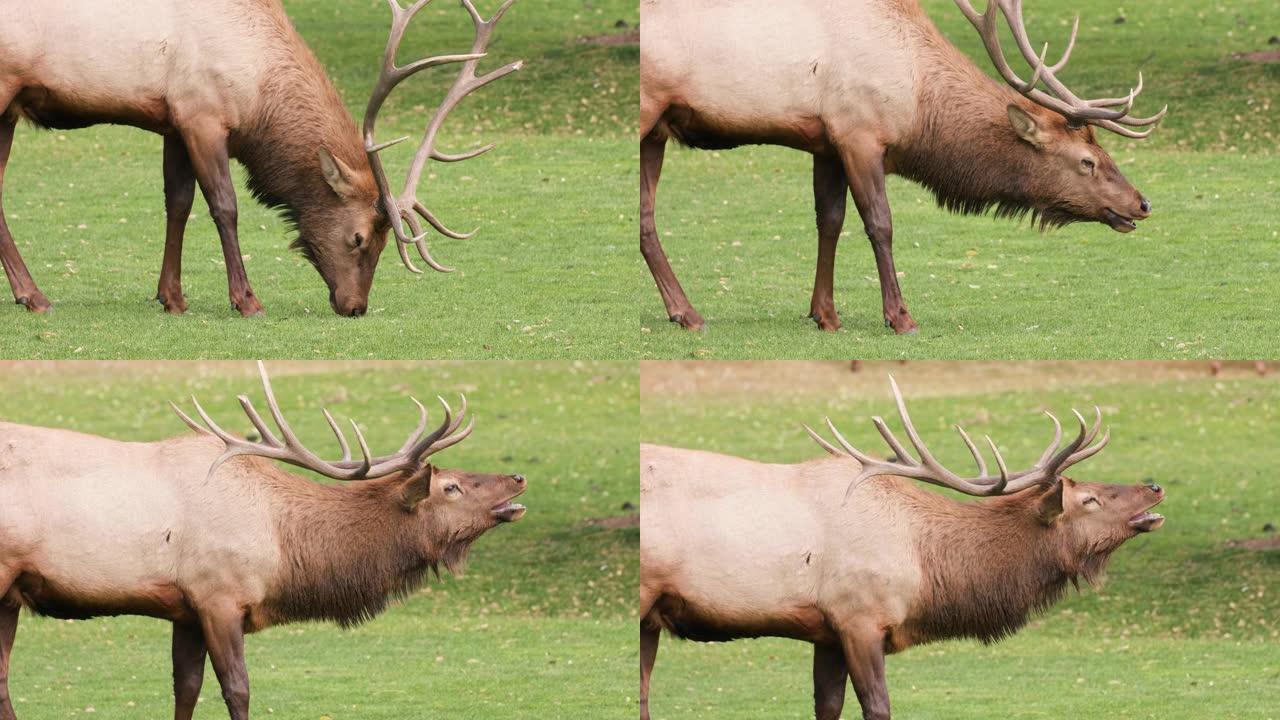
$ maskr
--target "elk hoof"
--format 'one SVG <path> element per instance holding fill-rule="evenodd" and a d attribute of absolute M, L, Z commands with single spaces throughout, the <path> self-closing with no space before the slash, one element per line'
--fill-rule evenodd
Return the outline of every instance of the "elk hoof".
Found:
<path fill-rule="evenodd" d="M 827 332 L 837 332 L 841 327 L 841 322 L 837 313 L 833 310 L 829 311 L 819 311 L 811 313 L 809 317 L 815 322 L 820 330 Z"/>
<path fill-rule="evenodd" d="M 694 310 L 691 307 L 686 313 L 674 313 L 669 318 L 671 322 L 676 323 L 688 330 L 699 331 L 704 327 L 704 322 L 700 315 Z"/>
<path fill-rule="evenodd" d="M 38 293 L 30 296 L 25 296 L 16 298 L 16 304 L 23 306 L 29 311 L 38 314 L 43 314 L 49 312 L 52 308 L 52 304 L 42 295 Z"/>
<path fill-rule="evenodd" d="M 240 312 L 243 317 L 258 317 L 265 316 L 265 310 L 261 304 L 255 296 L 251 295 L 237 303 L 233 301 L 233 308 Z"/>
<path fill-rule="evenodd" d="M 184 297 L 180 294 L 175 298 L 171 298 L 164 294 L 158 294 L 155 299 L 163 306 L 165 312 L 169 314 L 178 315 L 184 314 L 187 310 L 187 304 Z"/>

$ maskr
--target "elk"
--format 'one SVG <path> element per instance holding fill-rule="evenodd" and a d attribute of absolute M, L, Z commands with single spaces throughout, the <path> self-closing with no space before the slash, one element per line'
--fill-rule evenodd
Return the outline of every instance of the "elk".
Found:
<path fill-rule="evenodd" d="M 640 245 L 671 320 L 690 330 L 702 329 L 704 321 L 687 298 L 661 246 L 654 218 L 654 203 L 667 140 L 702 149 L 726 149 L 749 144 L 781 145 L 811 153 L 819 254 L 809 316 L 826 332 L 841 327 L 833 299 L 835 252 L 844 221 L 847 194 L 851 193 L 876 259 L 885 324 L 901 335 L 918 329 L 903 300 L 892 254 L 893 227 L 885 186 L 885 174 L 898 174 L 924 185 L 948 212 L 1018 218 L 1027 216 L 1043 230 L 1079 221 L 1097 221 L 1127 233 L 1151 213 L 1151 205 L 1125 178 L 1095 138 L 1094 126 L 1132 138 L 1144 138 L 1167 110 L 1146 118 L 1129 115 L 1143 81 L 1122 98 L 1081 99 L 1057 78 L 1075 46 L 1079 17 L 1061 59 L 1052 65 L 1035 52 L 1023 24 L 1021 0 L 991 0 L 981 14 L 966 0 L 954 0 L 980 34 L 990 58 L 1008 86 L 993 81 L 941 34 L 915 0 L 799 0 L 785 4 L 761 0 L 646 0 L 642 1 Z M 1004 14 L 1020 52 L 1033 69 L 1026 81 L 1006 61 L 999 39 L 998 14 Z"/>
<path fill-rule="evenodd" d="M 326 462 L 302 444 L 282 414 L 260 362 L 261 380 L 278 437 L 244 395 L 238 399 L 261 440 L 249 441 L 222 429 L 193 397 L 202 425 L 174 405 L 175 411 L 197 434 L 148 443 L 129 443 L 63 430 L 0 423 L 0 616 L 0 720 L 16 720 L 6 681 L 21 607 L 49 617 L 74 619 L 126 614 L 150 616 L 171 621 L 176 720 L 190 720 L 202 686 L 206 654 L 210 657 L 232 720 L 248 719 L 249 691 L 243 635 L 286 622 L 331 620 L 346 628 L 369 620 L 422 584 L 429 573 L 460 570 L 474 541 L 493 527 L 522 518 L 526 507 L 512 501 L 527 489 L 523 476 L 484 474 L 434 467 L 427 458 L 468 438 L 475 421 L 463 426 L 467 399 L 456 415 L 443 399 L 444 421 L 428 432 L 427 409 L 415 399 L 421 414 L 418 426 L 395 454 L 373 457 L 358 426 L 352 421 L 362 459 L 353 459 L 349 443 L 329 411 L 323 411 L 341 446 L 342 459 Z M 271 461 L 282 461 L 343 482 L 325 485 L 279 469 Z"/>
<path fill-rule="evenodd" d="M 963 428 L 956 427 L 979 467 L 976 476 L 963 477 L 941 465 L 917 434 L 896 383 L 893 390 L 914 458 L 878 416 L 872 421 L 897 457 L 880 461 L 856 449 L 827 421 L 838 447 L 805 427 L 830 457 L 792 465 L 767 464 L 706 452 L 648 445 L 641 449 L 641 718 L 648 720 L 650 678 L 662 629 L 679 638 L 712 642 L 767 635 L 812 642 L 815 718 L 839 720 L 848 676 L 867 720 L 890 718 L 884 657 L 919 644 L 950 638 L 975 638 L 990 644 L 1020 629 L 1031 614 L 1051 607 L 1071 584 L 1098 582 L 1111 553 L 1133 536 L 1160 528 L 1164 518 L 1150 511 L 1165 495 L 1158 485 L 1130 486 L 1073 481 L 1062 472 L 1102 450 L 1109 440 L 1109 430 L 1095 443 L 1102 419 L 1100 410 L 1090 428 L 1079 414 L 1080 432 L 1062 447 L 1062 426 L 1052 414 L 1056 437 L 1032 468 L 1012 472 L 988 437 L 999 471 L 990 474 L 983 456 Z M 974 502 L 963 502 L 920 488 L 915 479 L 983 498 Z"/>
<path fill-rule="evenodd" d="M 167 227 L 157 298 L 168 313 L 183 314 L 187 307 L 181 284 L 181 259 L 184 233 L 198 181 L 221 240 L 232 306 L 244 316 L 262 315 L 264 309 L 249 283 L 239 247 L 236 197 L 228 161 L 236 157 L 247 169 L 249 190 L 264 205 L 279 209 L 298 235 L 292 244 L 317 270 L 328 286 L 330 306 L 339 316 L 364 315 L 375 270 L 391 228 L 403 264 L 414 273 L 421 273 L 408 254 L 409 245 L 436 271 L 451 272 L 431 257 L 421 219 L 446 237 L 462 239 L 472 235 L 448 229 L 416 196 L 426 161 L 457 162 L 489 152 L 491 145 L 455 155 L 435 149 L 438 133 L 447 115 L 466 95 L 521 68 L 520 60 L 479 76 L 475 73 L 495 26 L 515 0 L 506 0 L 487 21 L 469 0 L 460 0 L 473 21 L 475 36 L 469 53 L 422 58 L 401 66 L 394 59 L 411 20 L 432 0 L 418 0 L 407 8 L 387 0 L 394 17 L 381 68 L 360 133 L 323 68 L 291 24 L 279 0 L 219 0 L 197 3 L 174 0 L 139 0 L 119 5 L 104 19 L 100 3 L 14 0 L 5 4 L 6 21 L 0 25 L 0 190 L 17 123 L 21 117 L 42 128 L 73 129 L 100 123 L 124 124 L 154 132 L 164 137 L 163 168 Z M 430 119 L 400 195 L 393 194 L 378 153 L 406 138 L 380 144 L 374 134 L 378 113 L 393 88 L 420 71 L 453 62 L 462 64 L 456 79 Z M 0 208 L 0 257 L 17 303 L 38 314 L 51 308 L 25 266 Z"/>

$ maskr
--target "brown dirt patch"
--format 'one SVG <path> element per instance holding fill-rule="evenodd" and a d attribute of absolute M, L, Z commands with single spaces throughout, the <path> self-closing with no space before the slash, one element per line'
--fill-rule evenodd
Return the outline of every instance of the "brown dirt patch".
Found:
<path fill-rule="evenodd" d="M 1275 536 L 1264 538 L 1255 538 L 1243 540 L 1231 540 L 1227 541 L 1226 546 L 1232 548 L 1241 548 L 1256 551 L 1275 551 L 1280 550 L 1280 536 Z"/>
<path fill-rule="evenodd" d="M 640 514 L 632 514 L 630 515 L 617 516 L 598 518 L 591 518 L 582 523 L 587 526 L 611 529 L 622 529 L 639 527 Z"/>
<path fill-rule="evenodd" d="M 582 44 L 587 44 L 601 46 L 616 46 L 638 44 L 640 40 L 640 31 L 638 27 L 621 33 L 612 33 L 592 36 L 588 36 L 579 38 L 578 42 Z"/>
<path fill-rule="evenodd" d="M 1249 53 L 1238 54 L 1234 57 L 1252 62 L 1264 64 L 1275 63 L 1280 63 L 1280 50 L 1270 50 L 1268 51 L 1261 51 Z"/>
<path fill-rule="evenodd" d="M 850 396 L 867 395 L 880 398 L 886 391 L 886 374 L 892 374 L 912 396 L 950 396 L 1038 389 L 1049 390 L 1122 382 L 1153 383 L 1213 378 L 1213 363 L 1206 361 L 1116 361 L 1112 362 L 1072 361 L 1001 362 L 939 361 L 862 361 L 857 372 L 852 371 L 850 361 L 790 361 L 768 362 L 742 361 L 646 361 L 641 364 L 641 397 L 683 397 L 691 395 L 727 396 L 790 393 L 800 396 L 824 395 Z M 1224 379 L 1258 376 L 1253 362 L 1222 362 L 1217 377 Z M 1273 371 L 1267 378 L 1280 377 Z"/>

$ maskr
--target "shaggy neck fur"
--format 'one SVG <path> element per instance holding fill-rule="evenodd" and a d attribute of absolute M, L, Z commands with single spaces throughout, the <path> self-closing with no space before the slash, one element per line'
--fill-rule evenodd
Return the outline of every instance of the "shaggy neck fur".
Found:
<path fill-rule="evenodd" d="M 268 45 L 274 50 L 260 93 L 262 102 L 256 115 L 233 140 L 236 155 L 248 172 L 248 185 L 255 198 L 267 206 L 281 209 L 287 221 L 296 228 L 301 216 L 310 210 L 337 204 L 337 198 L 324 179 L 317 153 L 322 146 L 359 173 L 368 173 L 368 161 L 355 123 L 319 62 L 281 12 L 272 31 L 278 35 L 277 41 Z M 294 246 L 305 253 L 310 251 L 306 238 L 300 237 Z"/>
<path fill-rule="evenodd" d="M 1047 527 L 1036 518 L 1041 491 L 1032 489 L 1012 496 L 971 502 L 959 502 L 929 492 L 912 493 L 910 511 L 920 524 L 916 548 L 924 574 L 924 593 L 914 613 L 913 625 L 923 641 L 967 636 L 991 643 L 1015 632 L 1025 624 L 1031 614 L 1046 609 L 1060 599 L 1068 582 L 1075 584 L 1081 576 L 1090 584 L 1100 575 L 1111 550 L 1100 548 L 1079 548 L 1060 523 Z"/>
<path fill-rule="evenodd" d="M 928 74 L 919 79 L 925 85 L 921 92 L 919 119 L 914 135 L 893 153 L 895 172 L 918 182 L 931 190 L 940 206 L 954 213 L 981 215 L 993 209 L 996 217 L 1020 218 L 1030 214 L 1032 225 L 1038 224 L 1042 230 L 1074 222 L 1077 218 L 1068 212 L 1037 202 L 1036 197 L 1054 197 L 1036 187 L 1044 173 L 1043 158 L 1014 132 L 1006 107 L 1016 103 L 1038 118 L 1044 117 L 1040 109 L 1009 88 L 985 75 L 961 53 L 944 42 L 934 46 Z"/>
<path fill-rule="evenodd" d="M 281 477 L 276 490 L 283 509 L 276 524 L 284 563 L 281 580 L 269 603 L 280 621 L 331 620 L 346 628 L 363 622 L 382 612 L 392 600 L 401 598 L 421 586 L 430 571 L 439 576 L 439 565 L 453 573 L 462 567 L 471 541 L 447 537 L 424 540 L 420 517 L 399 507 L 399 475 L 382 479 L 343 485 L 323 485 L 294 476 Z"/>

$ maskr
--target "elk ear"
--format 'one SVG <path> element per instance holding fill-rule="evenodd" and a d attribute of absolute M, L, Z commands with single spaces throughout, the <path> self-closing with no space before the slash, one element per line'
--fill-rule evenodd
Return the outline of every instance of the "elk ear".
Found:
<path fill-rule="evenodd" d="M 417 505 L 429 497 L 432 477 L 434 473 L 434 467 L 430 464 L 424 464 L 400 485 L 400 500 L 403 507 L 407 510 L 411 511 L 415 509 Z"/>
<path fill-rule="evenodd" d="M 1063 513 L 1063 496 L 1065 484 L 1072 481 L 1061 478 L 1047 491 L 1041 496 L 1038 506 L 1038 517 L 1041 522 L 1047 525 L 1051 524 Z"/>
<path fill-rule="evenodd" d="M 333 155 L 325 148 L 321 147 L 318 151 L 320 165 L 326 182 L 337 195 L 347 200 L 356 199 L 358 194 L 354 185 L 355 172 L 341 160 Z"/>
<path fill-rule="evenodd" d="M 1038 149 L 1043 146 L 1043 138 L 1038 124 L 1034 117 L 1016 104 L 1009 104 L 1007 108 L 1008 116 L 1015 132 L 1021 139 Z"/>

